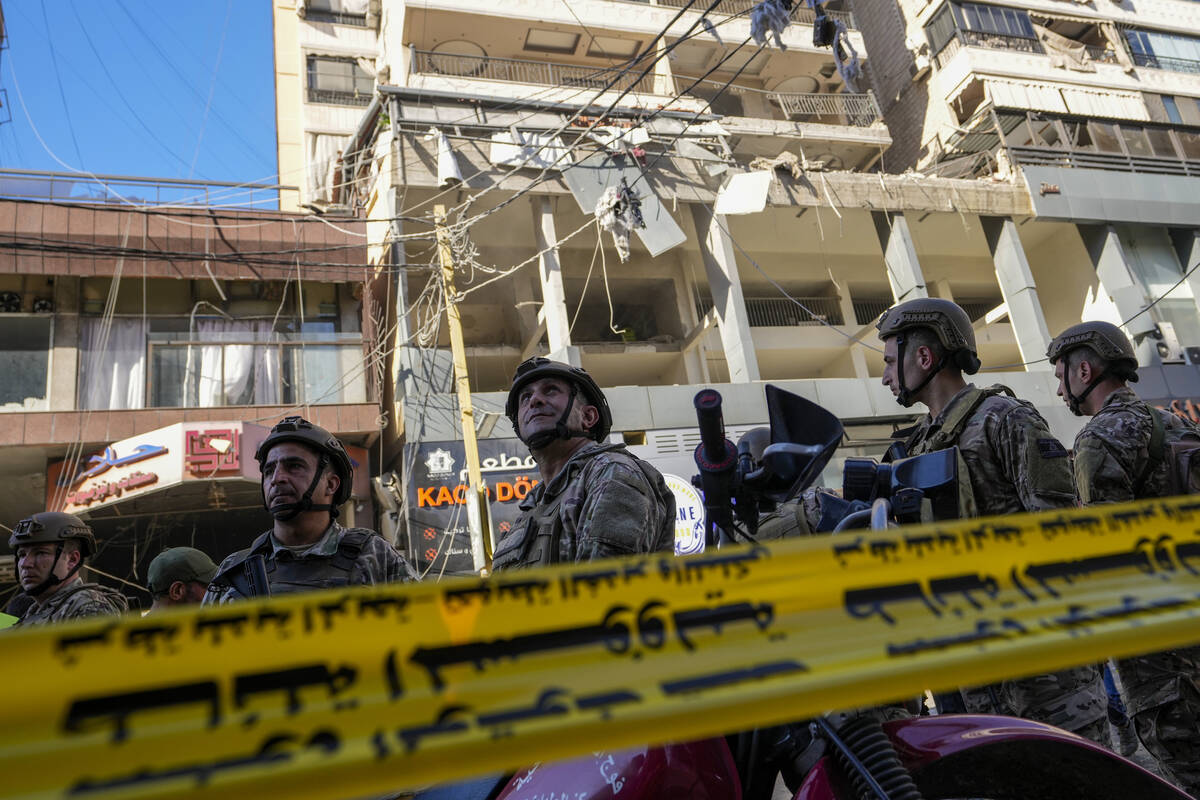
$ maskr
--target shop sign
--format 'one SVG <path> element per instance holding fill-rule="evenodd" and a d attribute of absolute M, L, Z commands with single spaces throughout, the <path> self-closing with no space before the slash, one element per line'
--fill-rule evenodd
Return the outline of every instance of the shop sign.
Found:
<path fill-rule="evenodd" d="M 698 490 L 688 481 L 678 476 L 664 473 L 664 480 L 674 496 L 676 508 L 675 529 L 675 555 L 687 555 L 703 552 L 705 547 L 705 512 L 703 500 Z"/>
<path fill-rule="evenodd" d="M 409 545 L 421 572 L 447 575 L 472 573 L 474 568 L 467 516 L 468 481 L 464 447 L 461 441 L 407 443 L 404 448 L 404 462 L 411 465 L 407 489 Z M 515 439 L 479 441 L 482 477 L 486 484 L 495 541 L 500 542 L 520 514 L 519 504 L 540 481 L 537 465 L 523 444 Z"/>
<path fill-rule="evenodd" d="M 127 498 L 179 483 L 182 479 L 182 425 L 173 425 L 113 443 L 103 449 L 84 458 L 74 466 L 73 475 L 67 476 L 69 464 L 64 461 L 51 465 L 47 477 L 47 509 L 57 501 L 61 510 L 71 513 L 85 512 Z"/>
<path fill-rule="evenodd" d="M 186 430 L 184 437 L 184 460 L 188 471 L 193 475 L 206 476 L 230 472 L 241 472 L 241 424 L 234 426 Z"/>

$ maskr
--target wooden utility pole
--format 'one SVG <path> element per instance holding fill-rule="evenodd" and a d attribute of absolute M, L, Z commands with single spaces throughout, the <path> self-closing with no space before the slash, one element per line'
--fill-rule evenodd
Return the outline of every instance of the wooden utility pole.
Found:
<path fill-rule="evenodd" d="M 455 266 L 449 231 L 445 225 L 445 207 L 439 203 L 434 209 L 437 241 L 442 272 L 443 292 L 446 306 L 462 432 L 468 468 L 468 519 L 476 571 L 485 574 L 491 570 L 491 543 L 486 488 L 483 484 L 462 328 L 454 279 Z"/>

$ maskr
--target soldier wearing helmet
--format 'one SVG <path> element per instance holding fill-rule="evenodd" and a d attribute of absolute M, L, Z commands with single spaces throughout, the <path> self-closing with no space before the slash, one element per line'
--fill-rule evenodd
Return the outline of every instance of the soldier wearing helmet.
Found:
<path fill-rule="evenodd" d="M 1067 451 L 1049 430 L 1046 422 L 1030 403 L 1017 399 L 1006 386 L 979 388 L 964 379 L 980 369 L 974 332 L 966 312 L 948 299 L 922 298 L 904 302 L 886 311 L 877 322 L 878 334 L 885 347 L 883 381 L 905 408 L 921 402 L 929 411 L 909 433 L 905 446 L 908 456 L 958 446 L 978 514 L 986 516 L 1075 506 L 1076 500 Z M 1106 696 L 1098 666 L 1090 665 L 1047 675 L 1005 682 L 999 685 L 962 690 L 967 710 L 976 713 L 1001 713 L 1030 718 L 1061 727 L 1107 745 Z"/>
<path fill-rule="evenodd" d="M 1173 414 L 1153 408 L 1139 398 L 1128 384 L 1137 381 L 1137 360 L 1131 342 L 1115 324 L 1091 320 L 1067 328 L 1051 342 L 1047 353 L 1059 382 L 1058 394 L 1075 414 L 1090 417 L 1074 442 L 1074 476 L 1083 504 L 1115 503 L 1168 495 L 1178 490 L 1170 485 L 1165 448 L 1167 443 L 1200 438 L 1200 427 Z M 1128 709 L 1139 738 L 1167 774 L 1192 795 L 1200 795 L 1200 733 L 1195 722 L 1200 718 L 1200 645 L 1120 660 L 1117 664 Z"/>
<path fill-rule="evenodd" d="M 204 606 L 251 597 L 344 586 L 415 580 L 419 578 L 407 560 L 376 532 L 362 528 L 346 528 L 337 523 L 338 508 L 350 498 L 354 467 L 341 442 L 326 430 L 296 415 L 282 419 L 257 448 L 256 457 L 260 465 L 263 504 L 274 519 L 273 527 L 256 538 L 249 548 L 233 553 L 222 562 L 203 599 Z"/>
<path fill-rule="evenodd" d="M 86 561 L 96 550 L 96 541 L 92 529 L 75 515 L 59 512 L 40 512 L 18 522 L 8 542 L 16 559 L 20 584 L 25 594 L 32 598 L 33 603 L 22 616 L 21 625 L 42 624 L 96 615 L 119 614 L 128 610 L 128 603 L 120 592 L 98 584 L 83 582 L 80 572 Z"/>
<path fill-rule="evenodd" d="M 659 471 L 627 451 L 623 444 L 605 443 L 613 421 L 605 396 L 591 376 L 581 368 L 543 358 L 531 358 L 518 367 L 506 402 L 506 414 L 519 438 L 528 446 L 539 468 L 541 482 L 521 501 L 522 515 L 496 547 L 492 567 L 497 570 L 529 566 L 586 561 L 604 557 L 673 550 L 675 502 Z"/>

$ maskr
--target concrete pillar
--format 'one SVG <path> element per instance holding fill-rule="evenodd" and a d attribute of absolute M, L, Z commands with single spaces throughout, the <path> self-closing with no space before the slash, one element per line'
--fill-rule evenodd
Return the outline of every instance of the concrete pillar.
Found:
<path fill-rule="evenodd" d="M 79 328 L 80 278 L 72 276 L 59 276 L 55 278 L 54 293 L 55 312 L 52 327 L 50 370 L 48 390 L 48 409 L 52 411 L 75 411 L 78 391 L 79 357 Z"/>
<path fill-rule="evenodd" d="M 904 213 L 884 212 L 871 212 L 883 252 L 887 276 L 897 303 L 916 298 L 928 297 L 925 281 L 916 253 L 915 245 Z"/>
<path fill-rule="evenodd" d="M 1193 300 L 1200 314 L 1200 267 L 1200 233 L 1200 229 L 1169 229 L 1170 238 L 1184 275 L 1187 275 L 1185 281 L 1193 293 Z M 1186 274 L 1191 271 L 1190 275 Z"/>
<path fill-rule="evenodd" d="M 1161 364 L 1153 337 L 1143 336 L 1155 330 L 1156 324 L 1150 313 L 1140 313 L 1148 303 L 1143 286 L 1131 270 L 1130 262 L 1115 226 L 1111 225 L 1077 225 L 1078 229 L 1094 266 L 1102 288 L 1112 300 L 1122 320 L 1129 320 L 1126 331 L 1134 341 L 1140 365 L 1145 366 Z"/>
<path fill-rule="evenodd" d="M 691 209 L 699 246 L 718 319 L 718 323 L 731 383 L 758 381 L 760 378 L 748 316 L 737 267 L 732 239 L 727 232 L 727 223 L 724 216 L 713 213 L 711 209 L 700 204 L 692 204 Z"/>
<path fill-rule="evenodd" d="M 538 260 L 543 302 L 541 316 L 544 320 L 551 359 L 582 367 L 579 349 L 571 346 L 569 316 L 566 304 L 558 252 L 558 240 L 553 218 L 554 200 L 544 196 L 532 196 L 531 200 L 536 245 L 540 254 Z"/>
<path fill-rule="evenodd" d="M 686 265 L 687 251 L 683 248 L 677 248 L 677 267 L 672 277 L 677 303 L 677 308 L 684 335 L 694 328 L 699 321 Z M 683 366 L 687 382 L 693 384 L 709 382 L 701 344 L 683 353 Z"/>
<path fill-rule="evenodd" d="M 938 298 L 954 301 L 954 297 L 951 285 L 948 279 L 943 278 L 935 281 L 934 286 Z"/>
<path fill-rule="evenodd" d="M 1010 323 L 1014 332 L 1022 359 L 1027 365 L 1027 370 L 1048 370 L 1052 368 L 1048 361 L 1043 360 L 1052 335 L 1049 331 L 1038 295 L 1034 279 L 1019 237 L 1016 224 L 1009 218 L 981 217 L 983 230 L 993 259 L 997 279 L 1008 310 Z"/>
<path fill-rule="evenodd" d="M 656 45 L 656 55 L 658 59 L 655 64 L 653 74 L 653 90 L 655 94 L 670 97 L 674 97 L 677 93 L 668 55 L 666 51 L 668 45 L 664 38 Z"/>

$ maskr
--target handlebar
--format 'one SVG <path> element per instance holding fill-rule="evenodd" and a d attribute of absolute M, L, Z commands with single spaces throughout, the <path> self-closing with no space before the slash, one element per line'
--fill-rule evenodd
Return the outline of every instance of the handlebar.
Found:
<path fill-rule="evenodd" d="M 701 438 L 701 449 L 704 459 L 711 465 L 718 468 L 726 466 L 724 462 L 729 459 L 728 447 L 726 442 L 722 411 L 722 398 L 715 389 L 703 389 L 694 396 L 694 406 L 696 410 L 699 430 Z"/>

